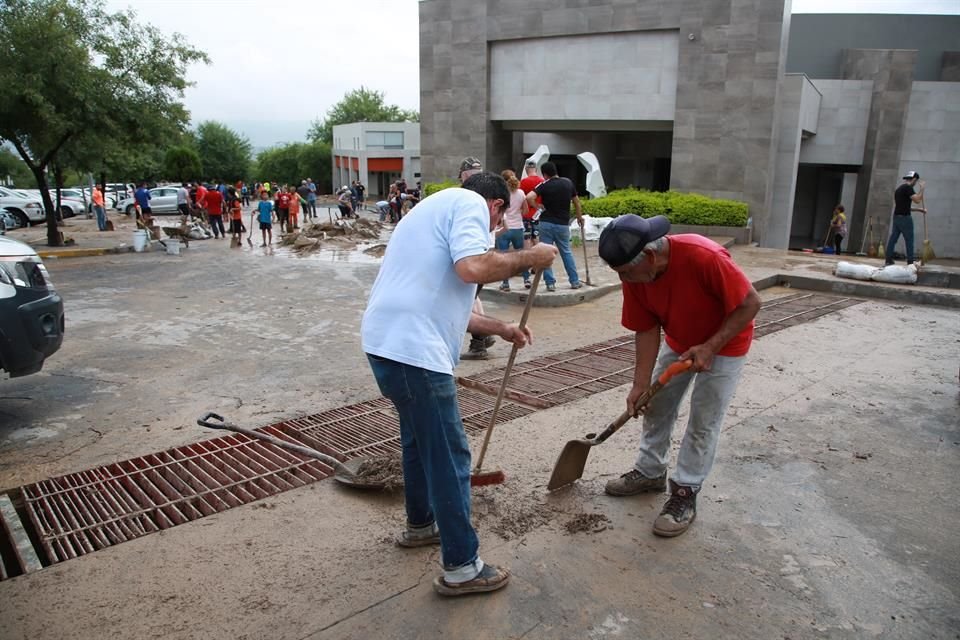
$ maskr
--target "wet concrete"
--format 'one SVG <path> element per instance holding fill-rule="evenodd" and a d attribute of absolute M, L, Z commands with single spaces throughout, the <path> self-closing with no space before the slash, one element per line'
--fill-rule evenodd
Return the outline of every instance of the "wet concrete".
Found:
<path fill-rule="evenodd" d="M 960 472 L 959 315 L 955 310 L 871 301 L 757 340 L 724 427 L 717 464 L 699 500 L 699 519 L 685 536 L 662 540 L 649 532 L 663 497 L 608 498 L 602 484 L 630 468 L 639 439 L 636 421 L 591 453 L 582 482 L 552 495 L 544 487 L 563 443 L 609 421 L 620 411 L 627 389 L 617 389 L 510 422 L 495 431 L 485 466 L 506 471 L 507 483 L 474 492 L 484 559 L 512 566 L 514 582 L 501 593 L 450 602 L 435 596 L 429 583 L 438 570 L 436 549 L 399 550 L 391 542 L 404 520 L 400 496 L 350 492 L 329 480 L 174 528 L 0 584 L 2 636 L 12 638 L 162 637 L 169 638 L 701 638 L 954 638 L 960 625 L 960 561 L 957 556 L 960 513 L 953 499 Z M 0 486 L 11 486 L 212 436 L 192 424 L 199 414 L 214 409 L 238 423 L 256 426 L 377 396 L 375 386 L 358 347 L 359 317 L 377 265 L 357 260 L 310 260 L 207 240 L 179 257 L 143 254 L 52 262 L 49 269 L 66 300 L 68 334 L 63 348 L 37 376 L 4 381 L 0 402 Z M 536 309 L 530 320 L 538 339 L 521 360 L 625 334 L 619 323 L 619 294 L 614 293 L 582 305 Z M 544 523 L 513 536 L 489 512 L 491 505 L 522 514 L 546 506 Z M 568 533 L 565 524 L 585 514 L 599 514 L 611 520 L 603 531 Z M 502 344 L 491 350 L 493 361 L 463 363 L 461 376 L 505 363 L 508 349 Z M 521 307 L 490 301 L 487 312 L 517 319 Z M 687 410 L 683 408 L 674 441 L 676 448 Z M 781 262 L 770 270 L 804 267 Z M 771 288 L 764 297 L 793 292 Z"/>

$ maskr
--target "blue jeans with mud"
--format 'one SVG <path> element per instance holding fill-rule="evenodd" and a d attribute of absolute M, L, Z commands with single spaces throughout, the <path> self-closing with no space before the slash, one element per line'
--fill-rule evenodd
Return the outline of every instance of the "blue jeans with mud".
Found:
<path fill-rule="evenodd" d="M 908 264 L 914 263 L 914 229 L 913 220 L 911 215 L 893 215 L 892 222 L 891 234 L 886 247 L 885 262 L 888 266 L 894 264 L 894 260 L 893 256 L 899 236 L 902 234 L 904 239 L 906 259 Z"/>
<path fill-rule="evenodd" d="M 382 394 L 392 401 L 399 415 L 406 512 L 409 527 L 421 527 L 436 522 L 440 532 L 442 561 L 446 570 L 456 569 L 474 563 L 478 558 L 478 539 L 471 522 L 471 496 L 470 489 L 471 455 L 459 412 L 455 381 L 451 376 L 368 354 L 368 360 Z"/>

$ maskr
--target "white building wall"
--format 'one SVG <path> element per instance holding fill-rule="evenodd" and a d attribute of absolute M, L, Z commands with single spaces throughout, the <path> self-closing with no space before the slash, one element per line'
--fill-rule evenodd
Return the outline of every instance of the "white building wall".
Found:
<path fill-rule="evenodd" d="M 868 80 L 830 80 L 814 79 L 810 80 L 821 95 L 816 135 L 804 140 L 801 146 L 799 162 L 807 164 L 862 165 L 871 103 L 873 82 Z"/>
<path fill-rule="evenodd" d="M 678 57 L 678 32 L 671 30 L 658 31 L 611 33 L 491 42 L 490 47 L 490 120 L 673 120 L 676 100 Z"/>
<path fill-rule="evenodd" d="M 925 203 L 928 210 L 927 219 L 928 233 L 938 257 L 960 258 L 960 159 L 960 82 L 913 82 L 912 90 L 901 152 L 900 176 L 911 170 L 918 171 L 926 184 Z M 922 248 L 923 232 L 923 217 L 914 214 L 917 251 Z M 891 185 L 891 203 L 893 191 L 897 185 Z"/>

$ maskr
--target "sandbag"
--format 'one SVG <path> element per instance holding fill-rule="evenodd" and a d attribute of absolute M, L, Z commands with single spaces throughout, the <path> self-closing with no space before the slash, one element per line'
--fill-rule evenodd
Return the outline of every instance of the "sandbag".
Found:
<path fill-rule="evenodd" d="M 918 272 L 915 264 L 911 264 L 906 266 L 888 265 L 883 268 L 876 271 L 872 277 L 873 281 L 901 284 L 916 284 L 918 277 Z"/>
<path fill-rule="evenodd" d="M 597 241 L 602 231 L 613 218 L 609 218 L 605 217 L 595 218 L 588 215 L 583 215 L 584 225 L 584 231 L 585 239 L 589 241 Z M 577 220 L 573 218 L 570 224 L 570 229 L 571 237 L 580 237 L 580 228 Z"/>
<path fill-rule="evenodd" d="M 879 271 L 879 269 L 869 265 L 841 261 L 836 264 L 835 275 L 838 277 L 867 281 L 871 280 L 875 272 Z"/>

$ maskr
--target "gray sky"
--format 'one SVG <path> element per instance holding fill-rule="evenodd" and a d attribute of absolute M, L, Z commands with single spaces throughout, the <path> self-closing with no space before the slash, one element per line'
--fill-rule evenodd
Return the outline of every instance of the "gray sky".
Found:
<path fill-rule="evenodd" d="M 211 57 L 211 65 L 193 65 L 187 76 L 196 85 L 187 90 L 185 101 L 195 123 L 209 119 L 218 120 L 246 135 L 256 147 L 303 140 L 311 120 L 322 116 L 350 90 L 363 86 L 383 92 L 388 103 L 409 109 L 419 109 L 419 53 L 418 0 L 406 0 L 106 0 L 109 11 L 132 7 L 140 18 L 166 33 L 178 32 Z M 960 0 L 792 0 L 792 13 L 887 13 L 960 14 Z"/>

